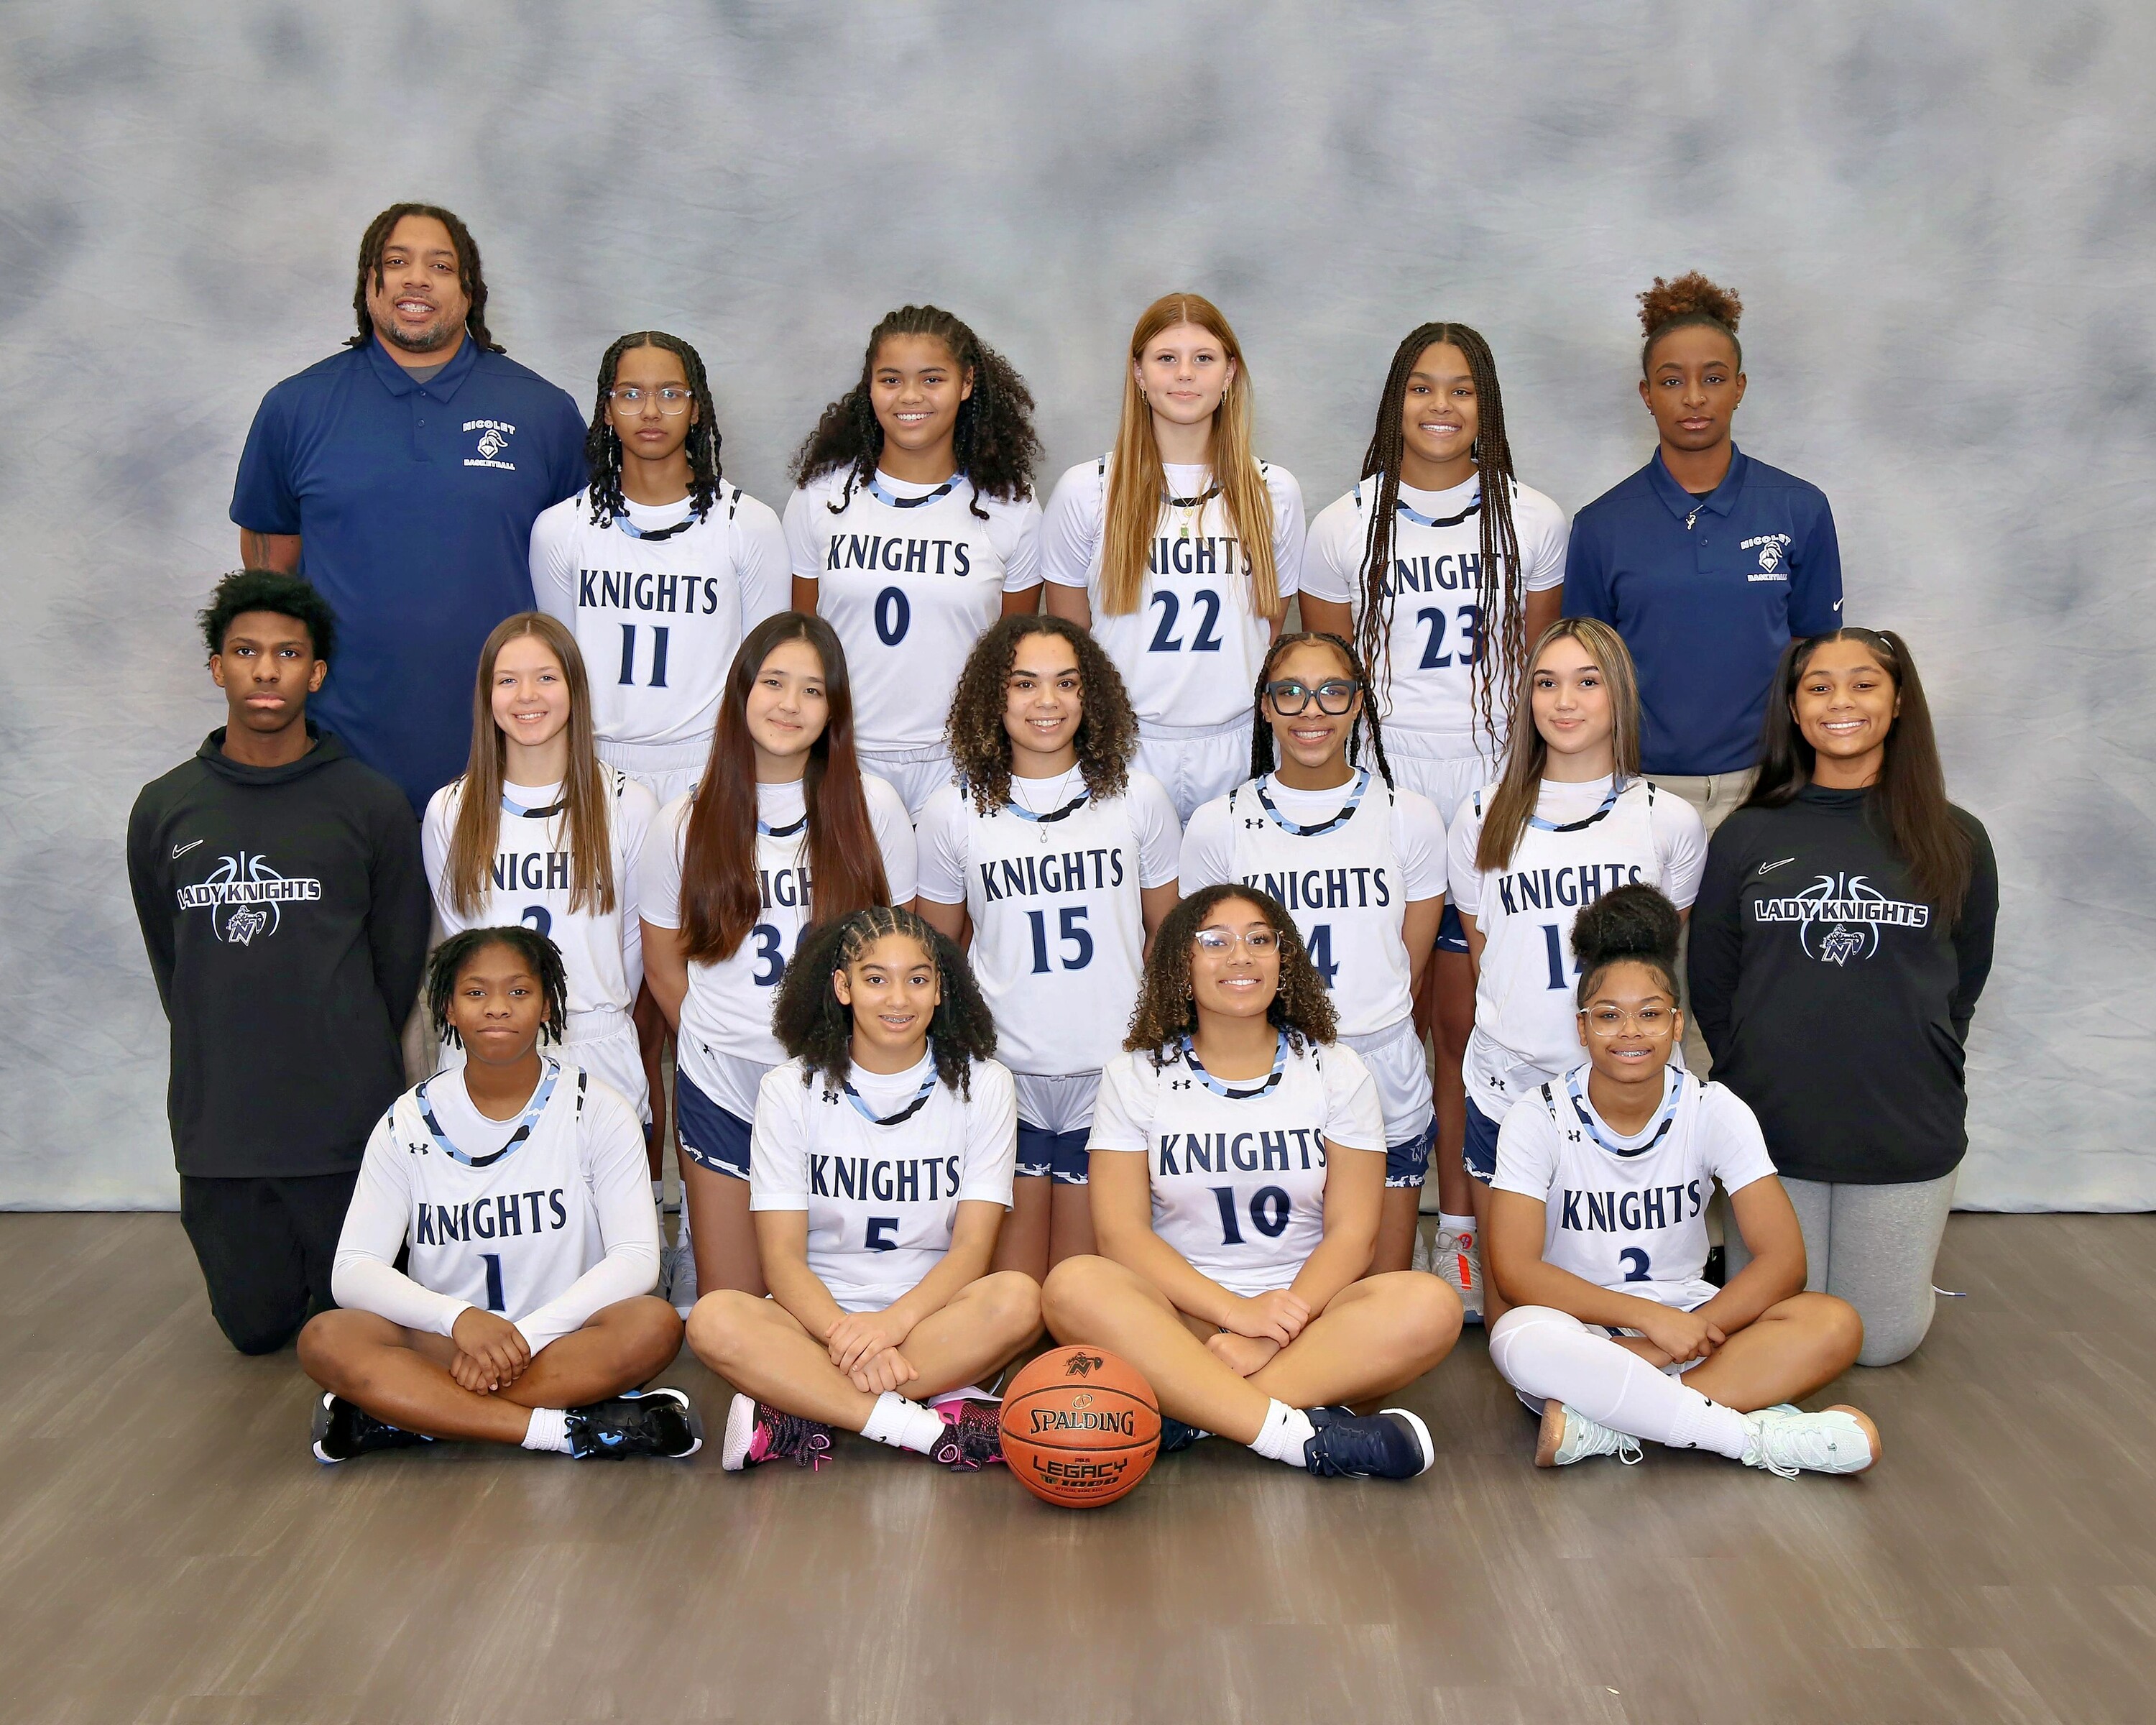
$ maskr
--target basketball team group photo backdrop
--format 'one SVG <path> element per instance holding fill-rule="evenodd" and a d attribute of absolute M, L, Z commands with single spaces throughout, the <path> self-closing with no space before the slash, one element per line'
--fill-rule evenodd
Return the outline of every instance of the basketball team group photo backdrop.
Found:
<path fill-rule="evenodd" d="M 1495 347 L 1520 476 L 1573 511 L 1640 465 L 1654 439 L 1639 398 L 1636 292 L 1695 267 L 1741 292 L 1748 391 L 1735 429 L 1743 448 L 1824 488 L 1840 531 L 1849 621 L 1902 631 L 1924 667 L 1953 796 L 1989 825 L 2002 880 L 1997 966 L 1974 1022 L 1964 1207 L 2018 1209 L 2155 1208 L 2152 867 L 2156 431 L 2156 112 L 2146 98 L 2156 15 L 2146 4 L 1407 6 L 761 4 L 314 6 L 31 0 L 0 16 L 0 362 L 10 434 L 0 442 L 0 1206 L 170 1209 L 177 1197 L 164 1108 L 167 1035 L 123 878 L 122 834 L 132 797 L 223 720 L 192 615 L 239 553 L 228 511 L 237 454 L 262 393 L 350 335 L 355 246 L 369 217 L 400 198 L 455 208 L 483 248 L 496 339 L 588 407 L 599 352 L 624 330 L 661 327 L 696 342 L 711 367 L 729 478 L 778 507 L 788 454 L 858 370 L 865 331 L 898 304 L 947 305 L 1013 360 L 1036 394 L 1049 475 L 1108 446 L 1134 315 L 1169 289 L 1204 292 L 1236 323 L 1256 393 L 1260 453 L 1295 473 L 1312 512 L 1353 482 L 1393 344 L 1424 319 L 1472 323 Z"/>

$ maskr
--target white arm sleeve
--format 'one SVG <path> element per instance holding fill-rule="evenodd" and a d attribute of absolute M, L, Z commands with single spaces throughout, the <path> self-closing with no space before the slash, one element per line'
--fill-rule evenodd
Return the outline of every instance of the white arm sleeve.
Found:
<path fill-rule="evenodd" d="M 1058 483 L 1043 514 L 1040 539 L 1041 573 L 1049 583 L 1083 588 L 1087 586 L 1090 567 L 1101 531 L 1104 482 L 1095 461 L 1070 467 Z"/>
<path fill-rule="evenodd" d="M 736 506 L 737 574 L 743 636 L 762 621 L 788 608 L 791 603 L 791 567 L 789 547 L 778 515 L 768 506 L 743 494 Z"/>
<path fill-rule="evenodd" d="M 963 793 L 957 786 L 948 784 L 937 788 L 923 807 L 915 833 L 917 856 L 916 890 L 921 899 L 942 905 L 957 905 L 967 901 L 967 863 L 966 829 L 969 819 Z"/>
<path fill-rule="evenodd" d="M 1149 775 L 1132 771 L 1129 777 L 1127 794 L 1132 806 L 1132 821 L 1140 851 L 1139 884 L 1145 890 L 1165 886 L 1178 880 L 1183 834 L 1175 809 L 1163 785 Z"/>
<path fill-rule="evenodd" d="M 1205 886 L 1230 882 L 1234 878 L 1233 834 L 1227 798 L 1219 797 L 1195 809 L 1183 838 L 1178 875 L 1181 896 L 1187 897 Z"/>
<path fill-rule="evenodd" d="M 468 1302 L 429 1291 L 396 1268 L 394 1261 L 404 1242 L 413 1200 L 405 1176 L 408 1158 L 399 1153 L 387 1114 L 371 1134 L 341 1231 L 332 1269 L 331 1292 L 340 1307 L 371 1312 L 412 1331 L 448 1336 Z"/>
<path fill-rule="evenodd" d="M 555 1339 L 574 1332 L 606 1307 L 653 1291 L 660 1265 L 660 1235 L 641 1127 L 625 1102 L 612 1089 L 594 1084 L 586 1096 L 579 1131 L 579 1153 L 598 1217 L 604 1255 L 555 1298 L 526 1315 L 517 1326 L 535 1356 Z"/>

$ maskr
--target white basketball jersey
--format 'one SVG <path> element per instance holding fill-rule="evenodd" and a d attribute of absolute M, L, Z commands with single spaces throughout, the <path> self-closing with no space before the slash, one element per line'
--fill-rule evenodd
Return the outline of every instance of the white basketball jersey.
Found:
<path fill-rule="evenodd" d="M 1093 633 L 1122 676 L 1134 711 L 1142 725 L 1212 729 L 1248 718 L 1252 689 L 1270 640 L 1269 624 L 1250 605 L 1250 562 L 1223 501 L 1209 486 L 1205 469 L 1169 468 L 1168 483 L 1197 485 L 1188 506 L 1164 501 L 1148 553 L 1147 571 L 1135 610 L 1112 616 L 1105 608 L 1101 583 L 1107 456 L 1091 466 L 1092 545 L 1086 576 Z M 1286 470 L 1260 462 L 1277 521 L 1293 518 L 1295 543 L 1283 551 L 1276 535 L 1276 558 L 1282 596 L 1292 593 L 1300 563 L 1301 492 Z M 1075 470 L 1064 483 L 1085 480 Z"/>
<path fill-rule="evenodd" d="M 1332 998 L 1340 1035 L 1363 1035 L 1394 1024 L 1412 1014 L 1411 972 L 1402 937 L 1408 888 L 1392 835 L 1393 803 L 1402 795 L 1366 768 L 1359 769 L 1337 815 L 1304 827 L 1286 818 L 1272 802 L 1270 776 L 1240 785 L 1226 799 L 1233 834 L 1235 878 L 1270 895 L 1287 909 Z"/>
<path fill-rule="evenodd" d="M 1011 1204 L 1016 1154 L 1014 1088 L 1009 1071 L 993 1060 L 973 1065 L 968 1101 L 937 1078 L 932 1057 L 902 1076 L 855 1073 L 843 1087 L 817 1074 L 804 1086 L 803 1062 L 791 1059 L 765 1075 L 757 1098 L 752 1139 L 751 1209 L 808 1212 L 808 1264 L 843 1309 L 881 1310 L 916 1286 L 948 1251 L 961 1201 Z"/>
<path fill-rule="evenodd" d="M 1598 1286 L 1688 1311 L 1713 1297 L 1717 1290 L 1702 1276 L 1710 1245 L 1703 1215 L 1717 1177 L 1733 1192 L 1774 1171 L 1755 1120 L 1741 1100 L 1719 1085 L 1707 1085 L 1677 1066 L 1667 1068 L 1663 1108 L 1643 1131 L 1628 1138 L 1618 1136 L 1595 1115 L 1587 1098 L 1589 1068 L 1584 1064 L 1530 1091 L 1507 1117 L 1500 1134 L 1496 1187 L 1540 1199 L 1547 1204 L 1544 1260 Z"/>
<path fill-rule="evenodd" d="M 422 1287 L 519 1322 L 561 1294 L 605 1255 L 590 1172 L 579 1134 L 597 1122 L 598 1101 L 583 1068 L 546 1057 L 540 1086 L 506 1144 L 491 1153 L 475 1157 L 445 1133 L 433 1092 L 438 1086 L 461 1086 L 456 1074 L 439 1074 L 398 1098 L 388 1121 L 395 1147 L 408 1157 L 409 1276 Z"/>
<path fill-rule="evenodd" d="M 1502 685 L 1492 692 L 1496 753 L 1492 752 L 1473 689 L 1476 667 L 1502 635 L 1505 582 L 1497 581 L 1493 609 L 1486 616 L 1480 603 L 1481 500 L 1479 478 L 1449 491 L 1427 492 L 1403 488 L 1395 514 L 1392 569 L 1387 582 L 1392 606 L 1387 652 L 1375 672 L 1381 717 L 1389 726 L 1444 738 L 1449 753 L 1499 759 L 1507 729 Z M 1322 511 L 1312 526 L 1303 588 L 1318 597 L 1351 603 L 1359 621 L 1370 516 L 1382 480 L 1373 475 Z M 1512 488 L 1514 525 L 1526 586 L 1540 590 L 1561 584 L 1566 538 L 1565 516 L 1553 501 L 1515 481 Z"/>
<path fill-rule="evenodd" d="M 534 590 L 541 606 L 572 627 L 587 665 L 596 735 L 606 742 L 638 745 L 708 745 L 728 671 L 746 629 L 787 606 L 789 593 L 783 537 L 773 511 L 723 481 L 709 512 L 696 518 L 682 506 L 674 526 L 645 529 L 637 519 L 674 512 L 636 507 L 603 526 L 593 524 L 587 491 L 544 511 L 533 529 Z"/>
<path fill-rule="evenodd" d="M 981 816 L 963 787 L 958 787 L 966 856 L 966 902 L 973 927 L 970 956 L 975 978 L 995 1019 L 998 1060 L 1017 1073 L 1057 1075 L 1096 1071 L 1117 1051 L 1140 986 L 1144 944 L 1140 842 L 1127 798 L 1096 801 L 1074 776 L 1075 796 L 1060 809 L 1037 818 L 1014 803 Z"/>
<path fill-rule="evenodd" d="M 1343 1045 L 1292 1050 L 1283 1035 L 1272 1077 L 1221 1084 L 1178 1048 L 1158 1070 L 1147 1053 L 1119 1053 L 1104 1069 L 1090 1143 L 1091 1150 L 1138 1152 L 1148 1158 L 1153 1231 L 1201 1273 L 1230 1291 L 1246 1296 L 1288 1286 L 1322 1238 L 1327 1138 L 1348 1148 L 1384 1152 L 1384 1130 L 1374 1085 L 1358 1055 Z"/>
<path fill-rule="evenodd" d="M 870 754 L 911 752 L 938 747 L 952 696 L 973 644 L 1001 614 L 1003 594 L 1038 584 L 1039 507 L 1031 499 L 1015 504 L 982 495 L 977 501 L 964 476 L 934 488 L 901 485 L 879 475 L 870 485 L 855 485 L 839 513 L 829 507 L 845 494 L 847 475 L 824 475 L 794 493 L 787 507 L 786 526 L 794 572 L 818 581 L 817 613 L 831 624 L 844 649 L 851 686 L 856 743 Z"/>
<path fill-rule="evenodd" d="M 602 913 L 588 897 L 581 907 L 572 908 L 572 854 L 561 787 L 506 786 L 484 901 L 472 913 L 459 913 L 450 901 L 444 880 L 449 846 L 460 807 L 465 779 L 459 778 L 434 792 L 423 827 L 423 851 L 437 912 L 445 933 L 520 923 L 552 940 L 562 955 L 572 1015 L 602 1008 L 630 1011 L 643 980 L 642 943 L 638 907 L 637 870 L 644 844 L 660 812 L 651 793 L 617 768 L 602 762 L 599 768 L 608 822 L 616 908 Z"/>
<path fill-rule="evenodd" d="M 1527 828 L 1507 868 L 1480 875 L 1476 925 L 1484 939 L 1477 988 L 1476 1019 L 1463 1066 L 1469 1094 L 1491 1118 L 1501 1119 L 1512 1101 L 1541 1081 L 1566 1071 L 1582 1057 L 1576 1018 L 1577 967 L 1568 942 L 1578 909 L 1620 885 L 1666 886 L 1650 814 L 1657 798 L 1668 796 L 1645 779 L 1635 779 L 1591 816 L 1558 826 L 1536 817 Z M 1480 820 L 1493 790 L 1476 792 L 1461 814 Z"/>

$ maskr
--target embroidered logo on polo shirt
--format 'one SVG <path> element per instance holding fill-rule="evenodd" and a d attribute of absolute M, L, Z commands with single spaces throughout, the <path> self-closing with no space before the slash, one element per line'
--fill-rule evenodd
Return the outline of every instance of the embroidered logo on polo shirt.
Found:
<path fill-rule="evenodd" d="M 467 433 L 479 433 L 475 456 L 465 458 L 463 465 L 467 467 L 488 467 L 511 472 L 516 470 L 514 462 L 498 459 L 517 429 L 512 424 L 490 419 L 475 419 L 464 423 L 463 429 Z"/>
<path fill-rule="evenodd" d="M 1757 536 L 1740 542 L 1740 549 L 1758 551 L 1758 572 L 1748 577 L 1751 582 L 1786 580 L 1787 548 L 1792 540 L 1789 534 L 1774 534 Z"/>

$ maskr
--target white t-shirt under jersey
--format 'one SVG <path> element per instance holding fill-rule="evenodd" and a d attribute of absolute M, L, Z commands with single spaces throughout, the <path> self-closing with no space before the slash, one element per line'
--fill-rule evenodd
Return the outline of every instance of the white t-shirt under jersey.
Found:
<path fill-rule="evenodd" d="M 1176 1049 L 1158 1070 L 1148 1053 L 1123 1052 L 1107 1061 L 1095 1106 L 1089 1151 L 1137 1153 L 1148 1159 L 1153 1231 L 1202 1274 L 1244 1297 L 1289 1286 L 1322 1238 L 1327 1140 L 1347 1148 L 1384 1153 L 1387 1140 L 1375 1084 L 1358 1055 L 1342 1044 L 1292 1050 L 1282 1040 L 1278 1081 L 1239 1080 L 1228 1087 L 1258 1094 L 1229 1097 L 1214 1092 Z"/>
<path fill-rule="evenodd" d="M 631 746 L 707 747 L 727 675 L 740 640 L 751 628 L 791 603 L 785 542 L 774 511 L 726 483 L 705 516 L 663 540 L 633 537 L 616 519 L 595 526 L 587 491 L 542 511 L 533 524 L 529 557 L 537 606 L 572 629 L 585 660 L 598 737 Z M 690 520 L 690 501 L 664 506 L 625 505 L 628 523 L 645 534 Z"/>
<path fill-rule="evenodd" d="M 1487 643 L 1502 639 L 1502 614 L 1483 617 L 1477 599 L 1481 557 L 1481 484 L 1479 475 L 1456 487 L 1435 492 L 1401 485 L 1394 530 L 1392 621 L 1389 636 L 1389 681 L 1379 668 L 1379 710 L 1385 725 L 1437 738 L 1442 757 L 1489 752 L 1473 689 L 1474 666 Z M 1359 624 L 1364 588 L 1363 572 L 1371 516 L 1381 480 L 1373 475 L 1323 509 L 1310 525 L 1300 590 L 1319 599 L 1350 604 Z M 1513 516 L 1525 591 L 1545 591 L 1562 586 L 1568 541 L 1566 516 L 1551 498 L 1514 481 Z M 1504 742 L 1507 717 L 1500 705 L 1493 709 L 1498 747 Z"/>
<path fill-rule="evenodd" d="M 497 1312 L 518 1327 L 535 1354 L 608 1306 L 651 1291 L 658 1278 L 660 1238 L 641 1124 L 620 1095 L 573 1064 L 548 1060 L 526 1112 L 516 1120 L 490 1120 L 470 1102 L 462 1070 L 442 1071 L 397 1100 L 371 1134 L 339 1241 L 331 1286 L 340 1307 L 372 1312 L 412 1330 L 447 1336 L 467 1307 Z M 399 1250 L 409 1245 L 408 1275 L 394 1267 Z"/>
<path fill-rule="evenodd" d="M 1058 483 L 1042 521 L 1043 572 L 1049 582 L 1088 591 L 1093 633 L 1117 668 L 1142 730 L 1152 735 L 1161 726 L 1208 730 L 1248 718 L 1252 690 L 1270 640 L 1269 624 L 1252 611 L 1246 559 L 1220 497 L 1188 511 L 1163 503 L 1139 603 L 1131 614 L 1111 617 L 1105 609 L 1101 583 L 1106 470 L 1098 458 L 1071 467 Z M 1284 469 L 1260 463 L 1272 505 L 1274 556 L 1283 603 L 1295 591 L 1302 559 L 1303 511 L 1300 485 Z M 1168 465 L 1164 472 L 1171 496 L 1199 497 L 1212 483 L 1208 466 Z"/>
<path fill-rule="evenodd" d="M 999 1059 L 1014 1072 L 1055 1076 L 1096 1071 L 1117 1050 L 1140 985 L 1144 938 L 1141 891 L 1176 880 L 1180 833 L 1173 806 L 1157 779 L 1134 771 L 1122 796 L 1099 802 L 1086 795 L 1083 778 L 1075 769 L 1057 779 L 1013 779 L 1014 804 L 980 816 L 963 788 L 947 784 L 931 796 L 917 825 L 921 896 L 937 904 L 965 904 L 973 924 L 970 963 L 997 1026 Z M 1024 812 L 1050 815 L 1048 821 L 1027 819 Z"/>
<path fill-rule="evenodd" d="M 980 495 L 962 475 L 947 489 L 876 475 L 875 485 L 891 502 L 856 483 L 841 512 L 831 509 L 846 490 L 848 470 L 822 475 L 794 491 L 785 507 L 784 530 L 793 574 L 819 583 L 816 610 L 837 632 L 847 657 L 857 746 L 870 754 L 911 752 L 940 747 L 949 704 L 967 659 L 981 634 L 1000 617 L 1003 595 L 1039 585 L 1040 507 L 1031 497 L 1015 503 Z"/>
<path fill-rule="evenodd" d="M 972 1065 L 968 1100 L 936 1078 L 931 1054 L 906 1072 L 880 1076 L 854 1068 L 849 1081 L 860 1103 L 817 1073 L 804 1085 L 803 1063 L 790 1059 L 765 1076 L 757 1097 L 751 1146 L 751 1209 L 808 1212 L 808 1264 L 839 1305 L 848 1312 L 881 1311 L 917 1286 L 949 1250 L 961 1201 L 1012 1204 L 1016 1148 L 1015 1091 L 1009 1072 L 993 1059 Z M 897 1124 L 882 1125 L 921 1096 L 919 1109 Z"/>
<path fill-rule="evenodd" d="M 607 798 L 616 908 L 603 913 L 588 900 L 582 908 L 571 909 L 572 858 L 566 814 L 501 814 L 482 904 L 469 916 L 457 911 L 446 889 L 447 858 L 465 783 L 461 778 L 437 790 L 429 799 L 422 828 L 423 860 L 444 932 L 522 924 L 552 939 L 562 954 L 571 1017 L 600 1008 L 629 1013 L 643 981 L 638 870 L 660 809 L 650 792 L 616 768 L 600 764 Z M 526 811 L 553 809 L 561 802 L 562 785 L 504 787 L 504 798 Z"/>
<path fill-rule="evenodd" d="M 1702 1275 L 1710 1247 L 1703 1214 L 1716 1178 L 1732 1194 L 1776 1172 L 1748 1105 L 1718 1083 L 1704 1083 L 1676 1066 L 1667 1069 L 1665 1107 L 1675 1101 L 1666 1132 L 1660 1114 L 1630 1137 L 1617 1133 L 1597 1116 L 1587 1097 L 1590 1067 L 1585 1064 L 1527 1092 L 1507 1116 L 1500 1132 L 1494 1185 L 1547 1204 L 1543 1260 L 1596 1286 L 1691 1311 L 1718 1291 Z"/>
<path fill-rule="evenodd" d="M 804 784 L 799 781 L 757 786 L 759 830 L 756 848 L 761 904 L 759 919 L 730 957 L 715 963 L 690 962 L 676 1050 L 680 1070 L 709 1098 L 738 1119 L 749 1119 L 756 1105 L 756 1087 L 766 1070 L 785 1056 L 770 1026 L 777 988 L 808 920 L 809 893 Z M 681 864 L 685 821 L 693 798 L 685 796 L 665 806 L 645 853 L 640 879 L 640 914 L 655 927 L 680 927 Z M 880 778 L 863 773 L 860 782 L 894 904 L 906 905 L 916 895 L 914 832 L 898 794 Z"/>
<path fill-rule="evenodd" d="M 1581 1053 L 1576 1019 L 1577 967 L 1569 942 L 1578 908 L 1619 886 L 1640 882 L 1658 888 L 1681 911 L 1695 900 L 1705 862 L 1706 837 L 1700 816 L 1684 800 L 1644 779 L 1633 780 L 1605 810 L 1609 780 L 1577 783 L 1543 780 L 1536 817 L 1548 826 L 1527 825 L 1507 868 L 1484 873 L 1475 865 L 1485 810 L 1496 787 L 1486 787 L 1463 802 L 1448 835 L 1450 900 L 1462 915 L 1473 916 L 1484 941 L 1478 978 L 1476 1019 L 1463 1065 L 1469 1096 L 1488 1118 L 1498 1120 L 1517 1096 L 1577 1063 Z"/>
<path fill-rule="evenodd" d="M 1185 896 L 1210 885 L 1234 881 L 1261 888 L 1286 906 L 1333 999 L 1342 1035 L 1367 1035 L 1405 1019 L 1411 1014 L 1411 965 L 1402 936 L 1408 903 L 1439 897 L 1446 887 L 1445 833 L 1435 805 L 1412 790 L 1393 790 L 1369 771 L 1357 809 L 1347 820 L 1323 832 L 1291 833 L 1265 809 L 1255 779 L 1195 810 L 1183 839 L 1179 881 Z M 1319 791 L 1295 790 L 1267 776 L 1265 795 L 1286 819 L 1303 829 L 1320 828 L 1341 813 L 1358 781 Z"/>

